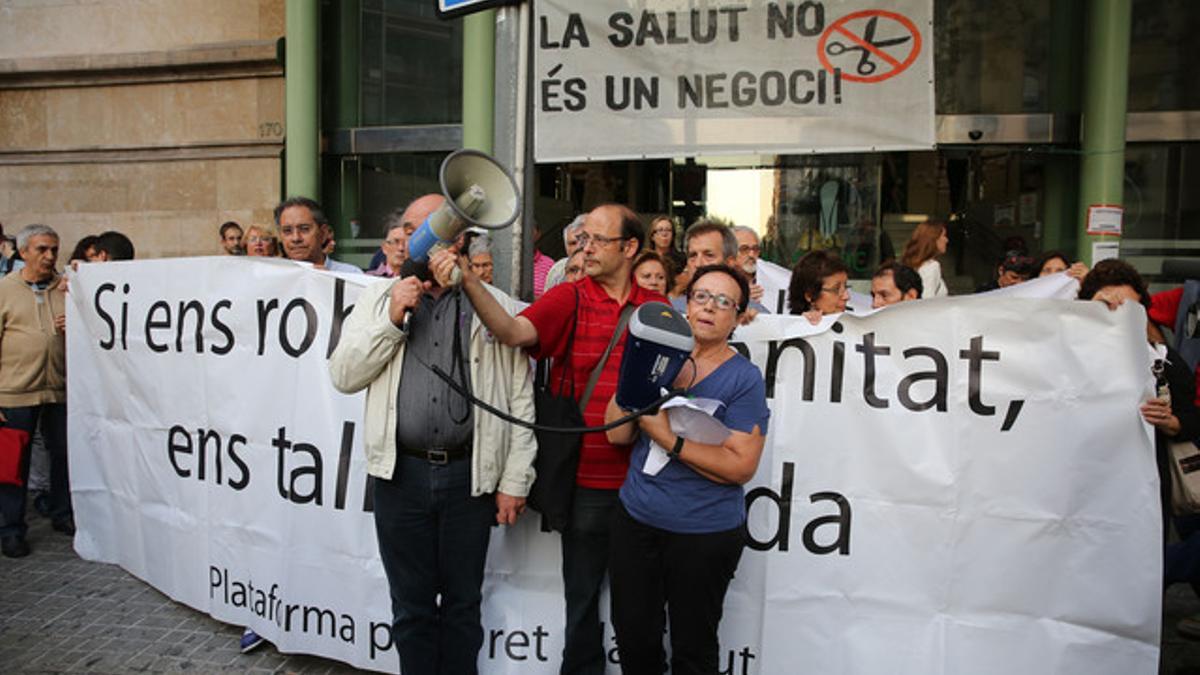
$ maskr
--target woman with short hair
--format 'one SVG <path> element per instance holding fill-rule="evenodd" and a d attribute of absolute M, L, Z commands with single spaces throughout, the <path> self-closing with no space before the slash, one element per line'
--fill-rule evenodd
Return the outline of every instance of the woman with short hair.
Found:
<path fill-rule="evenodd" d="M 667 264 L 657 252 L 651 251 L 644 251 L 638 257 L 633 265 L 632 272 L 635 283 L 644 288 L 655 291 L 665 296 L 668 292 L 668 278 L 670 277 Z"/>
<path fill-rule="evenodd" d="M 273 227 L 269 225 L 256 223 L 249 226 L 244 233 L 242 241 L 242 247 L 246 252 L 246 256 L 265 257 L 276 257 L 280 256 L 279 238 Z"/>
<path fill-rule="evenodd" d="M 665 412 L 645 416 L 607 432 L 610 443 L 634 445 L 627 475 L 619 493 L 620 503 L 611 527 L 609 568 L 613 617 L 622 672 L 627 675 L 664 673 L 663 634 L 669 620 L 672 674 L 718 672 L 718 630 L 726 593 L 740 559 L 745 541 L 745 499 L 742 485 L 754 477 L 763 449 L 769 415 L 763 378 L 757 367 L 731 347 L 728 340 L 749 303 L 749 286 L 743 274 L 725 264 L 697 268 L 687 289 L 687 317 L 695 342 L 691 362 L 683 368 L 674 385 L 686 390 L 686 395 L 720 402 L 713 416 L 731 432 L 719 445 L 677 436 Z M 650 454 L 666 452 L 667 463 L 653 475 L 642 470 Z M 607 423 L 625 415 L 613 398 L 607 406 Z"/>
<path fill-rule="evenodd" d="M 789 312 L 794 315 L 803 315 L 814 325 L 820 322 L 821 316 L 845 312 L 850 295 L 848 280 L 849 269 L 845 262 L 833 252 L 820 250 L 811 251 L 801 258 L 793 270 L 789 285 Z"/>

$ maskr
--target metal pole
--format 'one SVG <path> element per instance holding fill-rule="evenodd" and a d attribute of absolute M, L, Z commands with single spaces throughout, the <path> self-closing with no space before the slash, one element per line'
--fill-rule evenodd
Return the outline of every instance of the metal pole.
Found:
<path fill-rule="evenodd" d="M 484 10 L 463 17 L 463 57 L 462 102 L 463 146 L 489 153 L 493 150 L 494 135 L 493 117 L 494 113 L 495 22 L 496 18 L 495 10 Z"/>
<path fill-rule="evenodd" d="M 1131 0 L 1095 0 L 1087 5 L 1084 65 L 1084 86 L 1081 121 L 1080 209 L 1078 215 L 1078 257 L 1089 265 L 1093 263 L 1093 244 L 1107 237 L 1086 234 L 1089 206 L 1123 204 L 1124 157 L 1131 20 Z"/>
<path fill-rule="evenodd" d="M 1081 51 L 1084 12 L 1080 0 L 1054 0 L 1050 10 L 1051 34 L 1057 37 L 1050 42 L 1050 78 L 1047 92 L 1050 112 L 1054 114 L 1056 122 L 1078 113 L 1081 84 Z M 1076 216 L 1079 199 L 1078 189 L 1079 159 L 1077 154 L 1053 146 L 1045 164 L 1045 195 L 1042 217 L 1043 227 L 1042 250 L 1074 251 L 1077 247 L 1076 232 Z"/>
<path fill-rule="evenodd" d="M 319 72 L 319 0 L 286 0 L 285 107 L 286 132 L 285 141 L 285 182 L 287 196 L 303 196 L 320 200 L 319 165 L 318 90 Z"/>
<path fill-rule="evenodd" d="M 337 128 L 342 129 L 358 127 L 360 123 L 360 26 L 361 16 L 359 0 L 341 0 L 338 4 L 338 71 Z M 338 212 L 334 219 L 335 238 L 340 241 L 347 241 L 353 238 L 349 221 L 362 216 L 359 212 L 359 178 L 356 161 L 344 157 L 339 160 Z"/>

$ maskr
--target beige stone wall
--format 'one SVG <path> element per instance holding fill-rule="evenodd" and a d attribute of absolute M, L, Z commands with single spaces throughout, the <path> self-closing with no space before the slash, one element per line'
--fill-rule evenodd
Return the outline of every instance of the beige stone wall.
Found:
<path fill-rule="evenodd" d="M 9 234 L 34 221 L 57 228 L 68 251 L 81 236 L 115 228 L 131 236 L 140 257 L 216 254 L 218 225 L 226 220 L 267 222 L 281 191 L 281 153 L 284 130 L 282 67 L 274 61 L 274 42 L 283 34 L 283 0 L 0 0 L 0 219 Z"/>
<path fill-rule="evenodd" d="M 166 50 L 213 43 L 276 38 L 284 34 L 284 0 L 0 0 L 0 58 L 23 58 L 53 56 L 109 54 Z"/>
<path fill-rule="evenodd" d="M 273 207 L 279 197 L 279 161 L 275 159 L 236 158 L 218 160 L 0 166 L 0 213 L 10 235 L 26 223 L 43 222 L 60 232 L 64 257 L 81 237 L 111 229 L 127 233 L 134 242 L 140 257 L 161 257 L 218 254 L 217 229 L 226 219 L 246 223 L 270 221 Z"/>

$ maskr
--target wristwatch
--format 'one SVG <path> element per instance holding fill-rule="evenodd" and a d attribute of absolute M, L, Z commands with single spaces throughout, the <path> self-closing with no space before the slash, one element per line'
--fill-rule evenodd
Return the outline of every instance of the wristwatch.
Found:
<path fill-rule="evenodd" d="M 398 329 L 406 336 L 409 334 L 412 314 L 411 310 L 406 312 Z"/>
<path fill-rule="evenodd" d="M 681 436 L 677 436 L 676 440 L 672 447 L 668 452 L 669 457 L 678 458 L 684 445 L 685 439 Z"/>

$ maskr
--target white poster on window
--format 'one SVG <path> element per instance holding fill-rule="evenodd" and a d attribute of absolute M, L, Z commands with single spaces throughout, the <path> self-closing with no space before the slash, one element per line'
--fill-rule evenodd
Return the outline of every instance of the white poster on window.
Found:
<path fill-rule="evenodd" d="M 1151 393 L 1143 311 L 1133 302 L 1115 312 L 1093 302 L 976 296 L 904 303 L 861 317 L 843 316 L 815 328 L 801 317 L 763 315 L 735 333 L 738 344 L 763 371 L 771 414 L 766 447 L 756 475 L 746 487 L 748 545 L 727 596 L 720 637 L 720 671 L 748 675 L 784 673 L 1078 673 L 1124 675 L 1157 672 L 1163 546 L 1153 441 L 1137 407 Z M 116 563 L 173 598 L 227 623 L 251 627 L 283 651 L 316 654 L 372 670 L 396 672 L 387 585 L 378 556 L 361 444 L 363 399 L 332 390 L 325 360 L 363 283 L 389 281 L 342 277 L 282 262 L 215 257 L 85 265 L 72 280 L 68 308 L 70 468 L 77 522 L 76 550 L 87 559 Z M 541 531 L 532 511 L 514 527 L 493 530 L 484 591 L 482 673 L 558 673 L 564 620 L 558 535 Z M 619 672 L 612 629 L 603 611 L 610 674 Z"/>
<path fill-rule="evenodd" d="M 894 0 L 883 4 L 860 0 L 836 0 L 793 2 L 695 2 L 680 0 L 598 0 L 584 3 L 567 0 L 538 0 L 534 4 L 535 69 L 532 85 L 535 110 L 535 159 L 540 162 L 679 157 L 701 154 L 777 154 L 927 149 L 935 145 L 932 0 Z"/>

